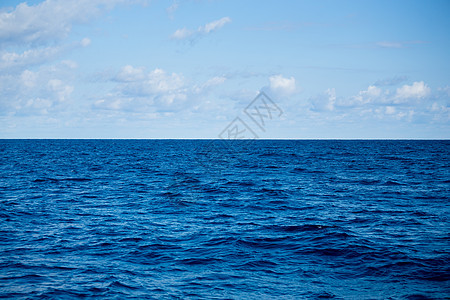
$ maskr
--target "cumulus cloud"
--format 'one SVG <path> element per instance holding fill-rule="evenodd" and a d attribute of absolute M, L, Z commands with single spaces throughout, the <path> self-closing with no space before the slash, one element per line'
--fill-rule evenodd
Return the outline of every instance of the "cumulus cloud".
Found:
<path fill-rule="evenodd" d="M 350 101 L 351 104 L 357 104 L 357 105 L 376 101 L 380 96 L 382 94 L 382 90 L 378 87 L 370 85 L 367 89 L 367 90 L 360 91 L 357 95 L 351 98 L 354 101 Z"/>
<path fill-rule="evenodd" d="M 219 29 L 232 20 L 228 17 L 223 17 L 223 18 L 211 22 L 197 28 L 199 29 L 195 30 L 191 30 L 184 28 L 176 30 L 171 36 L 172 39 L 181 40 L 189 38 L 193 39 L 206 35 L 215 31 Z"/>
<path fill-rule="evenodd" d="M 147 92 L 151 94 L 158 93 L 165 93 L 173 91 L 179 91 L 185 84 L 184 77 L 180 74 L 174 73 L 168 74 L 163 70 L 158 68 L 148 73 L 148 80 L 144 81 L 146 87 Z"/>
<path fill-rule="evenodd" d="M 65 110 L 70 103 L 74 87 L 70 83 L 70 73 L 75 66 L 73 62 L 65 61 L 60 64 L 47 67 L 42 67 L 36 70 L 32 70 L 26 69 L 16 76 L 8 74 L 0 75 L 0 92 L 3 96 L 0 100 L 1 113 L 11 115 L 30 115 L 54 113 Z"/>
<path fill-rule="evenodd" d="M 344 108 L 368 106 L 391 106 L 393 107 L 401 105 L 406 107 L 415 104 L 417 100 L 428 96 L 431 94 L 431 89 L 422 81 L 420 82 L 415 82 L 411 85 L 404 85 L 401 87 L 394 90 L 387 88 L 382 88 L 371 84 L 366 90 L 359 91 L 355 96 L 340 98 L 336 100 L 336 106 L 339 107 Z M 393 112 L 391 108 L 385 111 Z"/>
<path fill-rule="evenodd" d="M 286 78 L 281 75 L 274 75 L 269 78 L 271 91 L 281 96 L 288 96 L 292 94 L 296 91 L 296 82 L 294 77 Z"/>
<path fill-rule="evenodd" d="M 418 99 L 426 97 L 431 93 L 431 89 L 422 81 L 418 82 L 415 82 L 411 85 L 404 85 L 396 90 L 396 98 L 403 99 Z"/>
<path fill-rule="evenodd" d="M 373 85 L 348 97 L 337 97 L 334 89 L 328 89 L 323 93 L 309 99 L 309 111 L 316 113 L 327 113 L 327 117 L 338 119 L 351 121 L 357 120 L 362 121 L 368 119 L 377 120 L 390 119 L 398 121 L 411 122 L 415 123 L 420 122 L 448 122 L 450 119 L 450 104 L 447 97 L 448 93 L 447 88 L 439 89 L 434 93 L 423 81 L 418 81 L 408 85 L 404 85 L 396 89 L 382 88 Z M 417 101 L 426 97 L 429 101 Z M 315 117 L 319 114 L 313 114 Z"/>
<path fill-rule="evenodd" d="M 220 76 L 213 77 L 200 84 L 192 84 L 180 73 L 171 73 L 159 68 L 147 72 L 143 67 L 135 67 L 128 65 L 122 68 L 111 80 L 117 84 L 108 94 L 95 102 L 94 107 L 98 109 L 104 109 L 120 111 L 147 112 L 171 112 L 183 110 L 203 96 L 207 94 L 211 88 L 223 84 L 227 78 Z"/>

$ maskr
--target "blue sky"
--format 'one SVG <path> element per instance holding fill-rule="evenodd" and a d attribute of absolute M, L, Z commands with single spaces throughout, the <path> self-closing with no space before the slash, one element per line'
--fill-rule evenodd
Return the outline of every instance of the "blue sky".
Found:
<path fill-rule="evenodd" d="M 0 4 L 0 138 L 219 138 L 224 130 L 235 124 L 261 138 L 450 138 L 450 20 L 450 1 L 233 1 L 205 0 L 181 1 L 109 0 L 70 0 L 20 1 L 2 0 Z M 280 110 L 270 109 L 257 99 L 253 101 L 261 90 L 269 97 L 265 104 L 274 105 Z M 258 126 L 258 120 L 264 120 L 264 126 Z"/>

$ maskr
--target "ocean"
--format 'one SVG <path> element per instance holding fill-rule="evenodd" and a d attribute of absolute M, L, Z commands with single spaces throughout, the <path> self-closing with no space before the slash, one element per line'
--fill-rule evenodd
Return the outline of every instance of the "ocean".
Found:
<path fill-rule="evenodd" d="M 66 299 L 89 298 L 118 299 L 450 299 L 450 225 L 450 141 L 388 140 L 255 140 L 233 141 L 211 140 L 0 140 L 0 298 L 23 299 Z"/>

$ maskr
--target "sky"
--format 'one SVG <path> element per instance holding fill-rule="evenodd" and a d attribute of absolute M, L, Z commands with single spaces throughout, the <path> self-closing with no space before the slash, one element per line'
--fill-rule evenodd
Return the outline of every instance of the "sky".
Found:
<path fill-rule="evenodd" d="M 379 0 L 373 1 L 318 1 L 285 0 L 279 1 L 191 0 L 66 0 L 24 1 L 0 0 L 0 138 L 195 138 L 340 139 L 450 139 L 450 1 Z"/>

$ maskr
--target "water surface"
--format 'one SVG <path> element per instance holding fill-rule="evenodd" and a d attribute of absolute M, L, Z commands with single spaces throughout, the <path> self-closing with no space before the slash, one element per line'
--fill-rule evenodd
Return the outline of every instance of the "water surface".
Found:
<path fill-rule="evenodd" d="M 161 299 L 311 299 L 324 298 L 347 299 L 410 299 L 445 298 L 450 295 L 449 215 L 450 167 L 449 141 L 280 141 L 263 140 L 232 143 L 203 140 L 0 140 L 0 297 L 27 299 L 98 297 L 112 299 L 134 298 Z"/>

